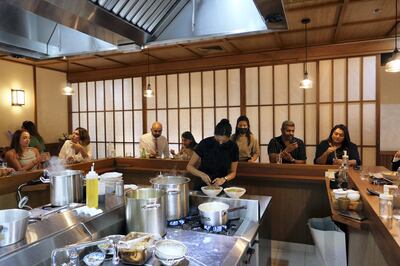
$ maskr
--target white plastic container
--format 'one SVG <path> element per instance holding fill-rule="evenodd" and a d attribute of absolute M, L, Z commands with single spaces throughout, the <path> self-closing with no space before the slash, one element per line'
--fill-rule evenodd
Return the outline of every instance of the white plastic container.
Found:
<path fill-rule="evenodd" d="M 94 164 L 93 162 L 91 169 L 86 176 L 86 205 L 90 208 L 98 208 L 98 194 L 99 196 L 98 189 L 98 175 L 94 170 Z"/>

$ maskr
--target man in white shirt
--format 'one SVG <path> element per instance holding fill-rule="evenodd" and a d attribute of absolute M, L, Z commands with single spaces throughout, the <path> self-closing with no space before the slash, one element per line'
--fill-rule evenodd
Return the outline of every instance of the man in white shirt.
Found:
<path fill-rule="evenodd" d="M 162 136 L 162 124 L 158 122 L 154 122 L 152 125 L 150 134 L 149 132 L 141 136 L 139 148 L 141 153 L 143 149 L 144 149 L 147 155 L 148 154 L 150 158 L 161 158 L 163 154 L 164 159 L 165 158 L 169 158 L 169 145 L 167 140 L 166 137 Z"/>

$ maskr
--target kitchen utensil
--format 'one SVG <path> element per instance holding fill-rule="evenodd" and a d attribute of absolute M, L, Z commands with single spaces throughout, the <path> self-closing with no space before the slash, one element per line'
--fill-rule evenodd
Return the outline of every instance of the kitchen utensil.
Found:
<path fill-rule="evenodd" d="M 159 176 L 150 180 L 150 182 L 153 186 L 153 188 L 164 190 L 166 193 L 166 209 L 167 217 L 166 217 L 168 221 L 181 219 L 187 216 L 189 211 L 189 185 L 190 179 L 186 177 L 180 176 L 167 176 L 159 175 Z"/>
<path fill-rule="evenodd" d="M 3 210 L 0 210 L 0 247 L 9 245 L 17 242 L 21 240 L 25 237 L 27 227 L 30 214 L 30 212 L 25 210 L 19 209 L 7 209 Z"/>
<path fill-rule="evenodd" d="M 143 232 L 157 234 L 162 236 L 166 234 L 167 223 L 166 220 L 166 192 L 162 190 L 153 188 L 142 188 L 126 192 L 126 216 L 127 230 L 130 231 Z"/>
<path fill-rule="evenodd" d="M 227 223 L 228 219 L 228 213 L 229 205 L 225 203 L 221 202 L 217 202 L 213 201 L 215 202 L 208 202 L 200 204 L 198 207 L 200 214 L 200 219 L 202 224 L 205 225 L 216 226 L 220 225 L 224 225 Z"/>
<path fill-rule="evenodd" d="M 344 198 L 348 197 L 347 196 L 348 191 L 347 193 L 347 191 L 340 188 L 341 189 L 333 189 L 333 191 L 335 199 Z"/>
<path fill-rule="evenodd" d="M 152 255 L 154 248 L 154 244 L 157 239 L 161 238 L 152 234 L 132 232 L 125 237 L 119 241 L 117 245 L 121 256 L 122 262 L 135 265 L 143 265 Z"/>
<path fill-rule="evenodd" d="M 156 242 L 155 247 L 155 252 L 154 252 L 157 259 L 161 261 L 162 264 L 167 265 L 175 265 L 180 261 L 184 259 L 187 252 L 187 248 L 184 244 L 180 242 L 175 240 L 165 239 L 166 240 L 161 240 Z"/>
<path fill-rule="evenodd" d="M 225 194 L 232 198 L 239 198 L 245 194 L 246 190 L 246 189 L 238 187 L 229 187 L 224 189 Z"/>
<path fill-rule="evenodd" d="M 221 192 L 223 188 L 219 186 L 204 186 L 202 187 L 201 188 L 202 192 L 208 196 L 211 197 L 215 197 Z"/>

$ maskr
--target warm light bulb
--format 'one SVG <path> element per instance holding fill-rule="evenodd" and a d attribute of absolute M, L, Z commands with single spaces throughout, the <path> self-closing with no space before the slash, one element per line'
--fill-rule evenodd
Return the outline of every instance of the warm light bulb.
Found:
<path fill-rule="evenodd" d="M 63 95 L 65 95 L 69 96 L 74 95 L 74 89 L 71 87 L 67 85 L 64 89 L 63 87 Z"/>
<path fill-rule="evenodd" d="M 313 83 L 312 80 L 309 79 L 307 73 L 306 75 L 305 73 L 304 78 L 300 83 L 300 88 L 303 89 L 311 89 L 313 87 Z"/>
<path fill-rule="evenodd" d="M 396 49 L 391 58 L 390 61 L 387 62 L 385 66 L 385 71 L 388 72 L 393 73 L 400 72 L 400 55 Z"/>
<path fill-rule="evenodd" d="M 146 91 L 145 89 L 144 97 L 154 97 L 154 95 L 153 91 L 151 87 L 151 86 L 150 82 L 147 86 Z"/>

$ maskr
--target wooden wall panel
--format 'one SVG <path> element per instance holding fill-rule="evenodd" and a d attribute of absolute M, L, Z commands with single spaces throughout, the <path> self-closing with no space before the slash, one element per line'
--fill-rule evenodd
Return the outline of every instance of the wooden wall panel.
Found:
<path fill-rule="evenodd" d="M 363 165 L 374 166 L 376 163 L 376 148 L 372 148 L 364 147 L 362 150 L 362 161 Z"/>

